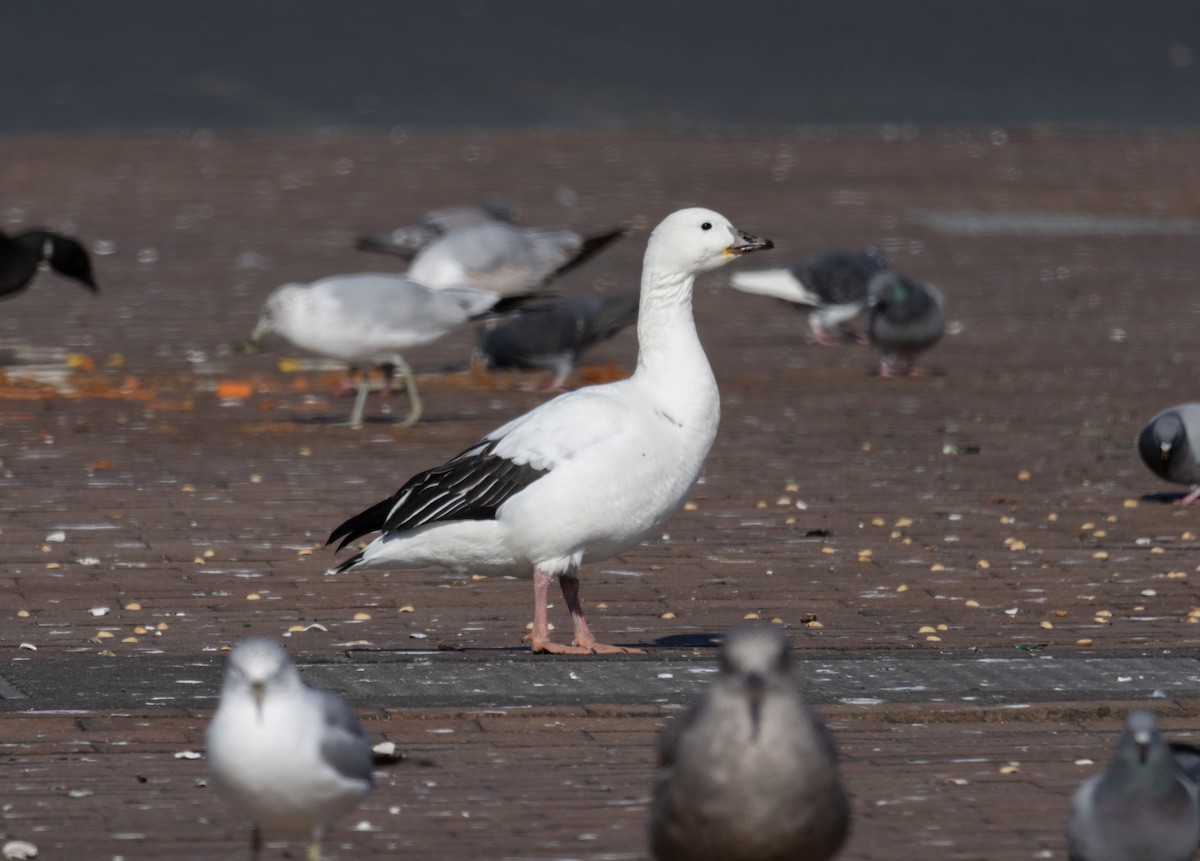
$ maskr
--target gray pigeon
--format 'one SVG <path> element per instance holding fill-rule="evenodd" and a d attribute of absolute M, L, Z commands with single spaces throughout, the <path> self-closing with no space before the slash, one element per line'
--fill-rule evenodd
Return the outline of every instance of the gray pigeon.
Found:
<path fill-rule="evenodd" d="M 739 291 L 778 298 L 799 305 L 813 307 L 809 317 L 813 343 L 827 345 L 834 343 L 829 333 L 835 329 L 843 329 L 866 311 L 868 300 L 868 284 L 873 275 L 887 268 L 886 256 L 874 249 L 864 252 L 831 252 L 813 256 L 794 267 L 734 273 L 731 277 L 731 285 Z"/>
<path fill-rule="evenodd" d="M 1165 480 L 1191 486 L 1192 491 L 1174 504 L 1182 505 L 1190 504 L 1200 498 L 1200 459 L 1192 449 L 1190 440 L 1200 440 L 1200 403 L 1184 403 L 1172 407 L 1154 416 L 1140 434 L 1137 445 L 1141 457 L 1150 470 Z"/>
<path fill-rule="evenodd" d="M 876 274 L 871 280 L 869 287 L 870 314 L 868 320 L 868 336 L 881 354 L 880 376 L 889 376 L 921 373 L 915 363 L 918 356 L 934 346 L 942 336 L 945 324 L 944 301 L 941 293 L 934 287 L 905 277 L 889 270 Z"/>
<path fill-rule="evenodd" d="M 449 232 L 495 221 L 513 224 L 518 222 L 519 210 L 515 203 L 508 198 L 495 197 L 479 205 L 461 205 L 442 208 L 428 212 L 415 224 L 399 228 L 387 234 L 370 234 L 360 237 L 355 244 L 358 249 L 392 254 L 409 261 L 423 248 Z"/>
<path fill-rule="evenodd" d="M 1197 805 L 1197 786 L 1179 772 L 1175 756 L 1160 734 L 1154 713 L 1144 709 L 1129 711 L 1112 763 L 1106 772 L 1086 780 L 1075 794 L 1067 825 L 1068 848 L 1070 861 L 1187 861 L 1194 856 L 1200 843 L 1200 809 Z"/>
<path fill-rule="evenodd" d="M 638 319 L 639 295 L 633 294 L 609 298 L 595 296 L 557 299 L 523 307 L 518 314 L 484 334 L 479 349 L 487 357 L 489 368 L 550 369 L 555 374 L 543 390 L 549 392 L 560 391 L 585 350 L 602 341 L 611 338 Z"/>
<path fill-rule="evenodd" d="M 834 742 L 822 720 L 805 703 L 791 670 L 787 637 L 781 629 L 766 623 L 739 623 L 728 632 L 720 652 L 720 676 L 705 697 L 665 727 L 660 740 L 660 761 L 649 827 L 652 853 L 658 861 L 826 861 L 837 853 L 849 830 L 849 806 L 838 775 Z"/>

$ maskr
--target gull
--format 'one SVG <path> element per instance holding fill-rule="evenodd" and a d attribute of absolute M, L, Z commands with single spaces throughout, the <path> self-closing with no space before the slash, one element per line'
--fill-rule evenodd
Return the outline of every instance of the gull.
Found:
<path fill-rule="evenodd" d="M 208 768 L 214 786 L 227 802 L 253 821 L 252 857 L 257 859 L 262 848 L 262 829 L 309 838 L 308 861 L 320 861 L 320 840 L 329 823 L 358 806 L 372 787 L 373 754 L 369 739 L 350 706 L 338 695 L 306 686 L 282 647 L 272 639 L 250 638 L 236 645 L 228 657 L 219 705 L 206 732 Z"/>
<path fill-rule="evenodd" d="M 813 256 L 793 267 L 735 273 L 731 278 L 731 286 L 742 292 L 772 297 L 814 309 L 809 316 L 813 344 L 828 345 L 834 344 L 829 334 L 831 330 L 846 326 L 866 311 L 868 303 L 868 285 L 871 277 L 887 267 L 886 257 L 880 251 L 870 250 L 866 252 L 829 252 Z"/>
<path fill-rule="evenodd" d="M 516 204 L 508 198 L 494 197 L 478 205 L 457 205 L 429 211 L 415 224 L 399 228 L 387 234 L 368 234 L 359 238 L 354 246 L 360 250 L 375 251 L 393 254 L 409 260 L 418 252 L 436 239 L 452 231 L 475 226 L 492 221 L 497 221 L 516 224 L 519 213 Z"/>
<path fill-rule="evenodd" d="M 265 301 L 247 346 L 255 347 L 268 332 L 276 332 L 297 347 L 323 356 L 347 362 L 352 369 L 359 365 L 382 366 L 385 374 L 384 394 L 389 393 L 392 376 L 398 370 L 403 377 L 410 402 L 410 413 L 397 424 L 401 427 L 412 426 L 420 418 L 422 407 L 412 371 L 400 352 L 435 341 L 462 324 L 487 314 L 505 300 L 499 294 L 464 285 L 450 286 L 440 290 L 431 289 L 401 274 L 364 273 L 329 277 L 307 284 L 290 283 L 274 290 Z M 366 373 L 359 375 L 357 395 L 349 421 L 351 427 L 360 428 L 370 384 Z"/>
<path fill-rule="evenodd" d="M 98 287 L 94 279 L 88 253 L 77 240 L 53 232 L 39 229 L 29 231 L 10 237 L 0 231 L 0 297 L 9 297 L 23 292 L 32 282 L 43 263 L 60 274 L 78 281 L 93 293 L 98 292 Z"/>
<path fill-rule="evenodd" d="M 834 741 L 821 718 L 806 705 L 791 669 L 787 637 L 781 629 L 766 623 L 740 623 L 729 630 L 720 650 L 720 674 L 704 698 L 664 727 L 659 746 L 659 764 L 649 826 L 652 853 L 658 861 L 824 861 L 834 856 L 843 843 L 849 828 L 849 805 L 838 774 Z"/>
<path fill-rule="evenodd" d="M 1193 504 L 1200 496 L 1200 461 L 1192 445 L 1200 439 L 1200 403 L 1191 402 L 1176 405 L 1154 416 L 1140 434 L 1137 442 L 1138 450 L 1146 466 L 1158 476 L 1168 481 L 1191 486 L 1191 492 L 1174 503 L 1178 505 Z"/>
<path fill-rule="evenodd" d="M 342 547 L 373 532 L 381 532 L 367 547 L 334 567 L 334 571 L 440 566 L 456 570 L 533 575 L 534 619 L 528 641 L 533 651 L 577 654 L 637 651 L 597 642 L 586 621 L 579 597 L 579 569 L 582 561 L 608 558 L 631 548 L 667 520 L 684 501 L 696 481 L 716 434 L 719 418 L 719 390 L 693 324 L 692 303 L 694 276 L 773 244 L 735 229 L 726 218 L 710 210 L 692 207 L 670 214 L 651 234 L 644 257 L 638 324 L 639 351 L 635 373 L 628 379 L 564 393 L 494 431 L 450 461 L 412 477 L 395 494 L 342 523 L 328 538 Z M 557 577 L 573 622 L 574 638 L 570 645 L 551 642 L 547 612 L 549 585 Z"/>
<path fill-rule="evenodd" d="M 538 290 L 552 279 L 579 265 L 629 231 L 622 227 L 587 237 L 566 228 L 521 228 L 506 222 L 494 220 L 470 227 L 449 231 L 420 250 L 413 259 L 406 273 L 411 278 L 432 288 L 466 284 L 510 296 Z"/>
<path fill-rule="evenodd" d="M 934 346 L 942 336 L 945 324 L 944 300 L 940 292 L 934 287 L 885 270 L 874 276 L 869 286 L 870 313 L 868 319 L 868 336 L 881 354 L 880 375 L 884 377 L 909 374 L 918 376 L 921 372 L 915 363 L 918 356 Z"/>
<path fill-rule="evenodd" d="M 1181 772 L 1177 758 L 1160 734 L 1154 712 L 1144 709 L 1129 711 L 1111 764 L 1104 774 L 1091 777 L 1081 785 L 1074 796 L 1067 824 L 1068 849 L 1070 861 L 1187 861 L 1195 856 L 1200 840 L 1200 808 L 1197 803 L 1197 786 Z"/>
<path fill-rule="evenodd" d="M 553 299 L 534 305 L 526 305 L 514 316 L 486 332 L 480 342 L 480 352 L 488 359 L 488 368 L 550 369 L 554 376 L 541 390 L 549 392 L 561 391 L 567 379 L 587 349 L 614 336 L 637 320 L 639 300 L 637 293 L 613 297 L 590 296 Z"/>

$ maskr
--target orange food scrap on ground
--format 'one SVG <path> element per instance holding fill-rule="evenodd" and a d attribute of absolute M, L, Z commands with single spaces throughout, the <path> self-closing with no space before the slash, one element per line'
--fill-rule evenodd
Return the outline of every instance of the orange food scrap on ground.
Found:
<path fill-rule="evenodd" d="M 69 368 L 86 372 L 90 372 L 95 370 L 96 364 L 94 359 L 83 354 L 77 353 L 69 353 L 67 357 L 67 364 Z"/>
<path fill-rule="evenodd" d="M 292 380 L 291 387 L 293 391 L 301 392 L 309 390 L 310 385 L 307 377 L 297 377 Z"/>
<path fill-rule="evenodd" d="M 254 387 L 251 382 L 242 380 L 223 380 L 218 383 L 217 390 L 217 395 L 220 399 L 224 399 L 246 400 L 252 397 L 254 393 Z"/>
<path fill-rule="evenodd" d="M 97 459 L 90 462 L 89 466 L 93 471 L 110 469 L 113 465 L 112 461 L 107 459 Z"/>

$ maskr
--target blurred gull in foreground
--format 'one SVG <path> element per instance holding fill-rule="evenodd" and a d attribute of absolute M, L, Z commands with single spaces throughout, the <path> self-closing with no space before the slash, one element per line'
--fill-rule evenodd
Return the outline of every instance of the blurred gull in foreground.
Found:
<path fill-rule="evenodd" d="M 518 314 L 485 333 L 481 340 L 480 350 L 487 358 L 489 368 L 550 369 L 554 376 L 542 390 L 549 392 L 560 391 L 584 352 L 595 345 L 614 336 L 637 320 L 639 297 L 633 294 L 609 298 L 595 296 L 555 299 L 522 308 Z"/>
<path fill-rule="evenodd" d="M 1067 826 L 1069 857 L 1072 861 L 1187 861 L 1195 856 L 1200 840 L 1200 808 L 1197 804 L 1197 786 L 1180 771 L 1176 757 L 1159 732 L 1154 712 L 1143 709 L 1129 711 L 1112 761 L 1107 771 L 1084 782 L 1074 796 Z"/>
<path fill-rule="evenodd" d="M 1193 402 L 1176 405 L 1154 416 L 1140 434 L 1137 442 L 1138 450 L 1146 466 L 1158 476 L 1168 481 L 1191 486 L 1191 492 L 1174 503 L 1180 505 L 1193 504 L 1200 496 L 1200 452 L 1192 447 L 1200 441 L 1200 403 Z"/>
<path fill-rule="evenodd" d="M 698 477 L 716 434 L 720 411 L 718 388 L 695 329 L 692 305 L 694 276 L 773 244 L 738 231 L 718 212 L 695 208 L 671 213 L 651 234 L 644 257 L 638 325 L 639 356 L 631 378 L 562 394 L 504 425 L 448 462 L 411 477 L 396 493 L 340 524 L 328 539 L 342 547 L 374 531 L 381 533 L 369 545 L 335 567 L 335 571 L 437 566 L 482 573 L 533 575 L 535 597 L 532 630 L 526 638 L 533 651 L 579 654 L 638 651 L 597 642 L 585 620 L 578 580 L 580 564 L 621 554 L 658 528 L 682 505 Z M 550 584 L 557 578 L 573 622 L 574 638 L 570 645 L 551 642 L 547 608 Z"/>
<path fill-rule="evenodd" d="M 45 265 L 60 274 L 80 282 L 93 293 L 98 292 L 87 251 L 74 239 L 47 230 L 32 230 L 10 237 L 0 231 L 0 298 L 13 296 L 22 292 L 31 284 L 41 267 Z"/>
<path fill-rule="evenodd" d="M 515 203 L 507 198 L 497 196 L 479 205 L 461 205 L 442 208 L 428 212 L 415 224 L 399 228 L 387 234 L 370 234 L 360 237 L 355 244 L 359 250 L 376 251 L 393 254 L 410 260 L 423 248 L 435 240 L 453 231 L 476 226 L 494 221 L 515 224 L 518 220 L 519 211 Z"/>
<path fill-rule="evenodd" d="M 869 287 L 870 311 L 868 321 L 868 336 L 881 354 L 880 375 L 884 377 L 921 373 L 915 360 L 940 340 L 945 328 L 944 300 L 940 291 L 933 287 L 886 270 L 874 276 Z"/>
<path fill-rule="evenodd" d="M 838 774 L 834 742 L 822 719 L 806 705 L 792 670 L 786 633 L 768 623 L 740 623 L 728 631 L 720 650 L 720 675 L 702 700 L 666 725 L 660 738 L 658 771 L 649 827 L 652 854 L 659 861 L 826 861 L 838 852 L 849 829 L 849 805 Z"/>
<path fill-rule="evenodd" d="M 360 805 L 372 786 L 373 752 L 367 735 L 349 705 L 336 694 L 306 687 L 281 645 L 264 638 L 251 638 L 240 643 L 229 653 L 219 706 L 206 732 L 208 768 L 214 788 L 239 812 L 253 820 L 252 857 L 257 859 L 262 848 L 262 829 L 309 839 L 308 861 L 320 861 L 320 838 L 331 821 Z"/>
<path fill-rule="evenodd" d="M 422 407 L 413 374 L 400 352 L 435 341 L 467 321 L 486 314 L 504 299 L 499 294 L 461 285 L 438 290 L 431 289 L 403 275 L 367 273 L 329 277 L 309 284 L 286 284 L 268 295 L 249 341 L 254 346 L 270 331 L 280 335 L 297 347 L 330 358 L 347 362 L 353 369 L 360 365 L 383 367 L 385 375 L 384 394 L 389 392 L 392 375 L 398 370 L 403 377 L 410 402 L 410 412 L 398 425 L 408 428 L 420 418 Z M 361 427 L 370 384 L 366 372 L 359 375 L 358 392 L 349 422 L 351 427 Z"/>
<path fill-rule="evenodd" d="M 845 328 L 865 312 L 868 302 L 868 285 L 872 276 L 886 268 L 888 262 L 882 253 L 872 250 L 861 253 L 831 252 L 810 257 L 795 267 L 741 272 L 731 275 L 731 285 L 739 291 L 776 298 L 813 309 L 809 316 L 813 344 L 832 345 L 831 331 Z"/>

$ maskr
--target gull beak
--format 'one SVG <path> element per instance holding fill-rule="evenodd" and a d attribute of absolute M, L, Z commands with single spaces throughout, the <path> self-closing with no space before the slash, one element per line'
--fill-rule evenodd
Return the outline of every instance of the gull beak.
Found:
<path fill-rule="evenodd" d="M 738 240 L 724 251 L 728 255 L 739 256 L 756 251 L 774 249 L 774 243 L 769 239 L 757 237 L 741 231 L 736 231 Z"/>
<path fill-rule="evenodd" d="M 265 686 L 263 682 L 259 680 L 255 680 L 251 685 L 251 690 L 255 703 L 255 708 L 260 725 L 262 721 L 262 708 L 265 691 Z"/>
<path fill-rule="evenodd" d="M 751 723 L 751 740 L 757 740 L 760 728 L 761 710 L 765 686 L 765 679 L 759 673 L 750 673 L 746 680 L 749 697 L 749 707 Z"/>

